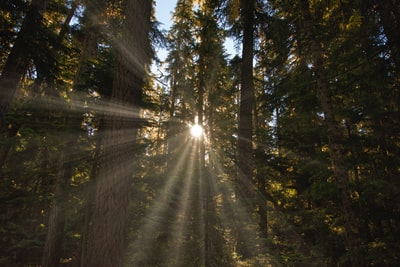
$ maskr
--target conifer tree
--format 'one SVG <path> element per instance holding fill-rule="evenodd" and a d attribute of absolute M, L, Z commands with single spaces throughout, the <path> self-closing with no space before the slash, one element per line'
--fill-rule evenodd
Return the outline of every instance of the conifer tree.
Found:
<path fill-rule="evenodd" d="M 28 10 L 23 22 L 17 38 L 10 53 L 7 58 L 7 60 L 3 67 L 0 82 L 0 87 L 2 88 L 0 96 L 0 130 L 5 126 L 5 118 L 11 104 L 20 85 L 22 79 L 28 70 L 29 62 L 32 59 L 34 51 L 34 45 L 39 43 L 38 37 L 40 33 L 40 27 L 43 25 L 42 16 L 48 1 L 44 0 L 33 0 Z"/>
<path fill-rule="evenodd" d="M 121 266 L 124 261 L 124 251 L 126 247 L 126 238 L 128 222 L 128 211 L 130 194 L 131 180 L 134 170 L 131 160 L 135 150 L 135 139 L 137 131 L 143 84 L 149 59 L 150 46 L 149 42 L 150 22 L 152 6 L 152 2 L 128 1 L 125 11 L 126 17 L 123 28 L 121 45 L 117 47 L 118 55 L 118 60 L 113 83 L 113 89 L 110 106 L 110 111 L 105 120 L 105 125 L 103 129 L 105 136 L 101 153 L 97 155 L 99 165 L 94 178 L 94 197 L 93 208 L 86 234 L 87 239 L 82 248 L 84 252 L 81 259 L 81 266 Z M 116 109 L 112 106 L 116 104 L 121 106 Z"/>

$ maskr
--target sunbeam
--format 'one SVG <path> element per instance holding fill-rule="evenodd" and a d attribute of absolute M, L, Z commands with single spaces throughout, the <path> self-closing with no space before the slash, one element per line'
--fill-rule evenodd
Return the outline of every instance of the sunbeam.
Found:
<path fill-rule="evenodd" d="M 71 112 L 86 112 L 90 111 L 95 112 L 98 114 L 107 114 L 108 116 L 134 119 L 142 117 L 141 108 L 137 106 L 136 107 L 131 104 L 122 103 L 119 101 L 108 100 L 98 97 L 93 97 L 88 93 L 78 92 L 74 92 L 63 97 L 59 96 L 40 96 L 33 94 L 27 96 L 23 99 L 33 108 L 40 110 L 47 109 L 51 111 L 55 111 L 60 112 L 60 111 Z M 150 115 L 147 119 L 153 119 Z M 147 113 L 151 115 L 151 112 Z"/>
<path fill-rule="evenodd" d="M 138 231 L 142 237 L 130 245 L 134 252 L 136 264 L 141 263 L 151 262 L 153 253 L 163 253 L 165 259 L 173 259 L 176 261 L 180 256 L 180 249 L 175 247 L 169 248 L 168 242 L 180 243 L 172 240 L 179 239 L 184 233 L 187 222 L 185 218 L 189 205 L 190 196 L 190 192 L 193 188 L 193 163 L 194 165 L 193 152 L 194 148 L 187 143 L 181 143 L 177 150 L 179 153 L 176 161 L 171 161 L 169 167 L 170 171 L 163 176 L 166 180 L 163 187 L 155 199 L 152 200 L 149 208 Z"/>
<path fill-rule="evenodd" d="M 399 43 L 400 1 L 293 1 L 289 1 L 139 0 L 109 1 L 56 0 L 1 1 L 0 78 L 0 264 L 8 266 L 107 266 L 171 267 L 328 266 L 400 266 L 400 204 L 400 158 L 399 97 L 400 59 Z"/>
<path fill-rule="evenodd" d="M 175 225 L 170 233 L 172 241 L 177 243 L 173 246 L 170 253 L 171 261 L 174 265 L 179 265 L 185 255 L 182 253 L 187 236 L 187 232 L 189 231 L 191 217 L 189 212 L 192 207 L 193 201 L 193 196 L 195 195 L 195 191 L 197 187 L 196 184 L 194 172 L 195 168 L 195 158 L 196 148 L 192 148 L 187 163 L 187 167 L 183 176 L 184 182 L 183 189 L 178 201 L 179 201 L 175 219 Z"/>

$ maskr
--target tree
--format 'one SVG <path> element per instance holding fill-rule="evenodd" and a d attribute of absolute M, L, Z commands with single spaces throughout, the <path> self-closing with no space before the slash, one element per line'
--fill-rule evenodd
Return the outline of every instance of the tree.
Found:
<path fill-rule="evenodd" d="M 241 18 L 243 25 L 242 54 L 240 98 L 239 120 L 238 135 L 238 178 L 238 187 L 239 199 L 242 199 L 245 204 L 248 212 L 252 213 L 253 184 L 253 142 L 253 112 L 255 103 L 255 99 L 253 75 L 254 43 L 254 33 L 255 25 L 254 21 L 255 1 L 245 1 L 240 1 L 241 11 Z M 244 236 L 240 236 L 239 239 L 239 253 L 242 254 L 245 258 L 251 256 L 250 248 L 245 248 L 247 244 L 242 244 Z"/>
<path fill-rule="evenodd" d="M 162 74 L 147 75 L 151 42 L 157 33 L 150 30 L 155 24 L 149 1 L 79 1 L 77 12 L 73 12 L 75 1 L 48 1 L 35 31 L 24 36 L 33 42 L 21 53 L 27 57 L 21 63 L 19 94 L 8 107 L 5 126 L 1 129 L 0 230 L 0 266 L 70 265 L 93 266 L 245 266 L 398 266 L 400 250 L 399 197 L 400 143 L 398 81 L 398 5 L 396 1 L 253 1 L 229 0 L 177 1 L 168 43 L 169 56 Z M 29 8 L 38 1 L 1 1 L 0 66 L 4 67 L 16 44 Z M 228 59 L 222 46 L 227 35 L 234 38 L 234 45 L 243 49 L 241 55 Z M 188 127 L 196 121 L 204 126 L 204 138 L 190 138 Z"/>
<path fill-rule="evenodd" d="M 149 60 L 149 34 L 151 26 L 150 22 L 152 6 L 152 2 L 133 1 L 128 1 L 125 11 L 127 16 L 124 25 L 121 44 L 118 48 L 118 62 L 115 74 L 109 113 L 105 120 L 103 148 L 100 155 L 98 169 L 95 173 L 94 182 L 95 189 L 94 194 L 94 205 L 88 228 L 87 239 L 83 246 L 83 251 L 81 261 L 81 266 L 121 266 L 124 261 L 124 250 L 126 246 L 126 237 L 129 200 L 132 175 L 134 171 L 129 160 L 134 153 L 135 141 L 137 130 L 143 82 Z M 121 105 L 116 111 L 114 105 Z"/>
<path fill-rule="evenodd" d="M 33 58 L 34 49 L 33 45 L 38 43 L 38 37 L 42 23 L 42 16 L 48 1 L 46 0 L 34 0 L 31 4 L 23 22 L 17 38 L 9 55 L 5 64 L 4 64 L 0 81 L 0 87 L 2 88 L 0 96 L 0 129 L 5 128 L 5 118 L 11 104 L 18 89 L 21 80 L 28 70 L 29 62 Z"/>
<path fill-rule="evenodd" d="M 251 197 L 253 170 L 253 164 L 252 160 L 253 156 L 252 146 L 253 134 L 253 113 L 255 100 L 254 99 L 253 63 L 254 53 L 254 15 L 255 1 L 241 1 L 241 15 L 243 23 L 243 39 L 242 56 L 241 79 L 240 100 L 239 123 L 238 150 L 239 181 L 239 190 L 243 190 L 245 197 Z"/>

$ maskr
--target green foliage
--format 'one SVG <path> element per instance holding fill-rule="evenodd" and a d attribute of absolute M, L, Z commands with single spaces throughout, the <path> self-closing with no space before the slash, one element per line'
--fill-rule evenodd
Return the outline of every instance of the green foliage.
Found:
<path fill-rule="evenodd" d="M 223 46 L 224 38 L 231 33 L 239 44 L 241 28 L 239 1 L 179 1 L 173 14 L 173 25 L 167 36 L 168 55 L 165 75 L 157 80 L 150 74 L 144 88 L 142 107 L 147 121 L 139 130 L 135 152 L 126 156 L 135 171 L 132 181 L 130 209 L 129 262 L 136 266 L 197 266 L 205 261 L 199 252 L 204 250 L 203 231 L 208 232 L 209 266 L 349 266 L 353 252 L 346 249 L 346 232 L 339 189 L 333 175 L 330 141 L 327 134 L 326 118 L 319 100 L 316 74 L 307 30 L 312 30 L 315 38 L 321 46 L 323 65 L 327 78 L 332 108 L 341 138 L 339 143 L 351 193 L 351 211 L 356 215 L 362 251 L 367 266 L 398 266 L 400 253 L 399 184 L 400 148 L 398 62 L 396 55 L 396 13 L 387 7 L 395 3 L 370 1 L 307 1 L 315 29 L 305 29 L 305 15 L 301 10 L 301 1 L 272 1 L 257 2 L 256 13 L 254 73 L 256 94 L 254 110 L 254 169 L 253 186 L 258 189 L 254 207 L 243 212 L 250 218 L 245 227 L 264 226 L 266 230 L 257 229 L 247 243 L 258 248 L 253 257 L 244 260 L 238 253 L 236 226 L 239 221 L 247 219 L 238 215 L 237 186 L 237 141 L 241 60 L 238 56 L 228 59 Z M 2 162 L 0 186 L 0 266 L 36 266 L 40 264 L 49 224 L 48 219 L 53 201 L 59 198 L 56 189 L 62 171 L 67 171 L 67 184 L 62 195 L 64 225 L 61 257 L 67 261 L 75 261 L 79 252 L 91 183 L 88 178 L 97 168 L 96 156 L 100 148 L 102 109 L 111 95 L 116 60 L 114 51 L 123 19 L 117 2 L 95 1 L 108 12 L 102 13 L 101 25 L 94 25 L 85 12 L 63 36 L 58 35 L 71 6 L 70 1 L 50 1 L 35 41 L 26 47 L 30 52 L 30 64 L 17 99 L 7 116 L 7 127 L 0 132 Z M 30 1 L 1 1 L 0 66 L 4 66 Z M 204 184 L 200 180 L 199 158 L 194 157 L 194 141 L 187 136 L 188 124 L 193 123 L 200 109 L 200 94 L 204 97 L 201 108 L 206 128 L 206 176 L 210 183 L 208 209 L 204 210 L 199 203 Z M 206 214 L 208 225 L 200 230 L 203 220 L 202 213 Z M 153 40 L 161 40 L 160 33 L 154 29 Z M 262 208 L 266 208 L 266 218 L 262 217 Z M 386 22 L 389 14 L 393 24 Z M 93 47 L 85 47 L 91 40 Z"/>

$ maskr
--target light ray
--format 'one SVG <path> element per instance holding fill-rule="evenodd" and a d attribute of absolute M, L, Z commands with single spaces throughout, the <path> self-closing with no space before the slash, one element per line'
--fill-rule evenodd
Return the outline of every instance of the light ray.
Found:
<path fill-rule="evenodd" d="M 135 260 L 143 261 L 145 262 L 153 257 L 154 249 L 160 244 L 157 244 L 159 238 L 165 238 L 161 236 L 157 237 L 159 234 L 163 235 L 163 232 L 171 222 L 165 221 L 171 216 L 170 212 L 176 212 L 176 210 L 171 210 L 171 205 L 178 205 L 179 209 L 178 213 L 184 212 L 189 207 L 184 203 L 188 196 L 188 191 L 191 186 L 191 181 L 182 180 L 180 173 L 184 166 L 190 166 L 190 155 L 193 148 L 186 143 L 182 143 L 178 150 L 180 154 L 177 160 L 174 164 L 169 166 L 170 172 L 165 175 L 167 180 L 161 192 L 157 194 L 155 199 L 153 199 L 147 213 L 143 219 L 141 226 L 138 230 L 144 238 L 135 240 L 131 246 L 133 251 L 136 251 L 137 255 Z M 184 221 L 180 220 L 182 224 L 175 227 L 174 232 L 175 238 L 179 237 L 184 228 Z M 179 251 L 175 251 L 174 255 L 169 255 L 168 257 L 170 260 L 172 256 L 176 257 Z M 186 174 L 190 174 L 189 169 L 186 169 Z M 183 182 L 183 190 L 181 187 Z M 169 235 L 171 233 L 165 233 Z"/>
<path fill-rule="evenodd" d="M 195 162 L 193 153 L 196 153 L 196 148 L 192 149 L 191 154 L 188 160 L 188 166 L 185 173 L 186 180 L 182 194 L 180 198 L 180 204 L 176 220 L 176 224 L 171 235 L 173 239 L 177 241 L 177 245 L 172 247 L 171 256 L 172 262 L 178 266 L 184 255 L 183 255 L 182 251 L 183 247 L 183 241 L 185 237 L 185 233 L 188 228 L 188 222 L 190 219 L 190 214 L 188 214 L 192 200 L 193 190 L 196 190 L 196 185 L 193 180 L 194 176 L 194 166 Z"/>
<path fill-rule="evenodd" d="M 75 92 L 65 98 L 58 96 L 43 96 L 31 95 L 24 98 L 27 103 L 32 107 L 43 110 L 44 109 L 49 111 L 53 110 L 58 112 L 62 111 L 69 113 L 82 112 L 82 113 L 90 111 L 100 114 L 106 114 L 111 116 L 134 119 L 135 118 L 142 118 L 141 111 L 142 109 L 138 106 L 134 106 L 134 105 L 111 100 L 106 100 L 98 98 L 89 97 L 89 94 L 79 92 Z M 148 117 L 145 119 L 153 119 L 150 111 Z"/>

